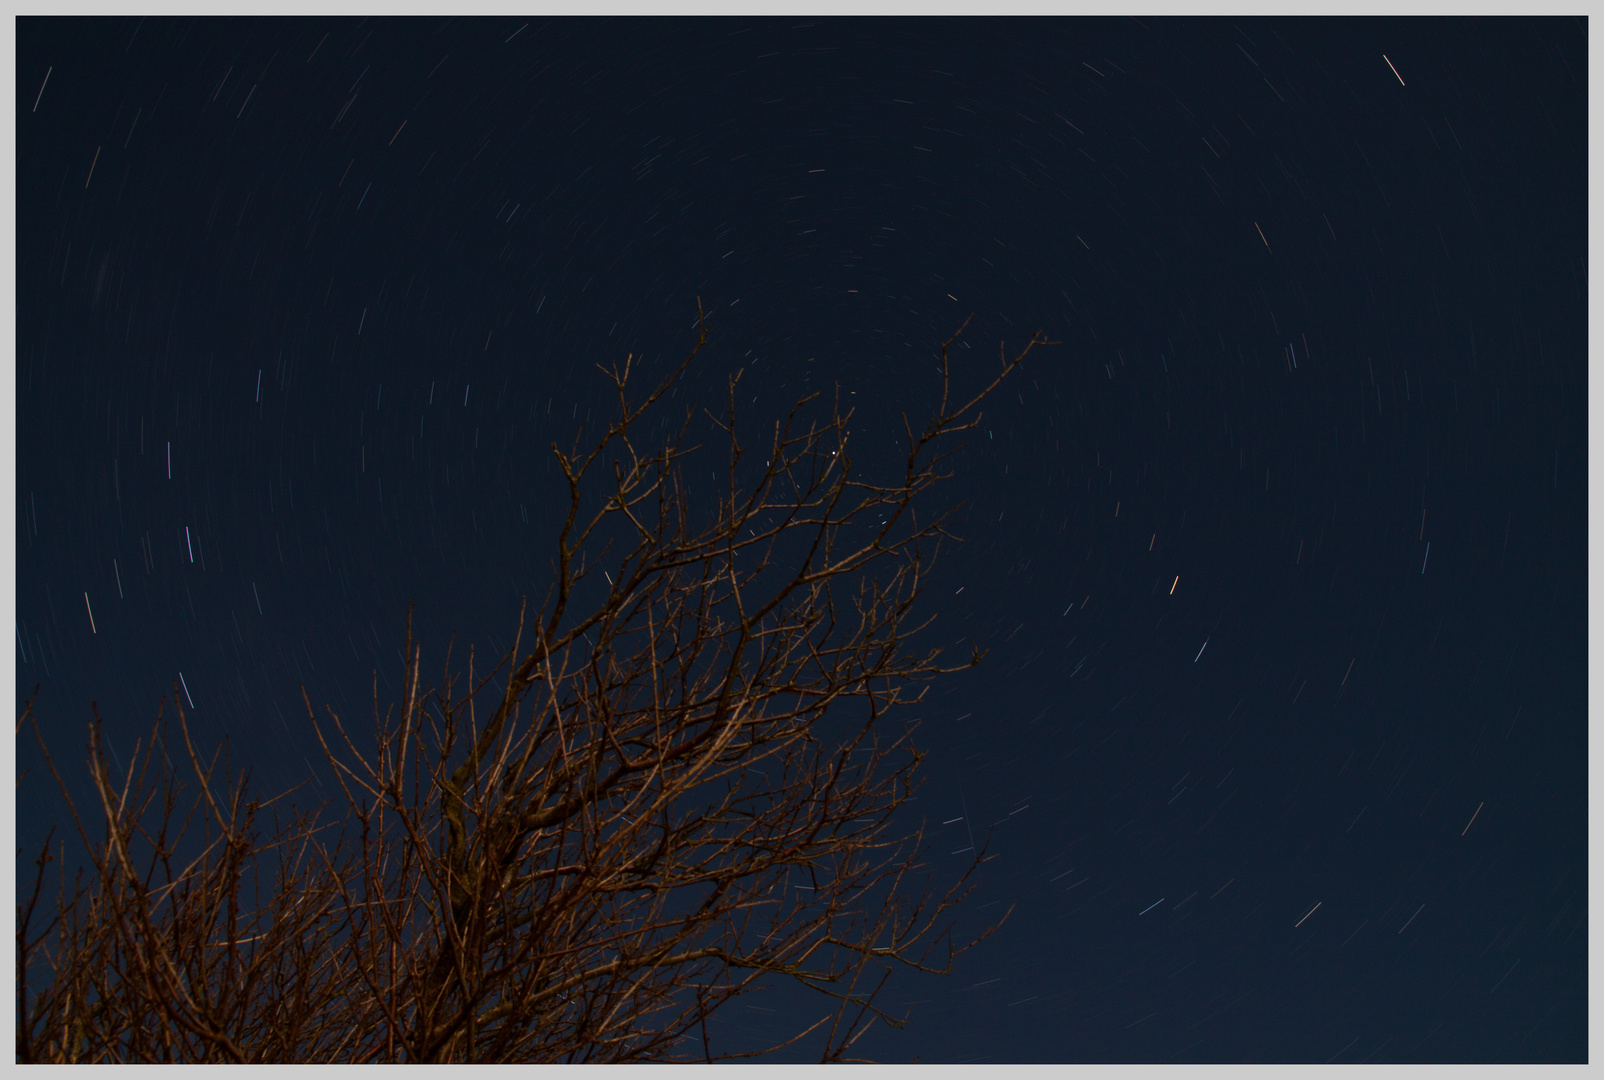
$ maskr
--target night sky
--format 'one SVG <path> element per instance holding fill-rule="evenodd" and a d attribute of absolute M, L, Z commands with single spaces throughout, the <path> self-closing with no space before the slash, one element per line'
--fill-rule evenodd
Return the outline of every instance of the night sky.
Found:
<path fill-rule="evenodd" d="M 202 742 L 224 739 L 264 793 L 302 782 L 318 757 L 300 695 L 357 716 L 398 684 L 407 607 L 414 602 L 427 665 L 451 639 L 505 650 L 523 597 L 545 594 L 562 492 L 548 447 L 606 418 L 608 388 L 594 366 L 633 354 L 658 373 L 692 346 L 698 296 L 711 314 L 711 340 L 678 395 L 713 404 L 739 367 L 745 419 L 761 427 L 799 395 L 840 385 L 865 473 L 895 467 L 901 413 L 925 417 L 937 392 L 936 345 L 974 313 L 955 358 L 976 381 L 1039 328 L 1061 344 L 1036 351 L 989 405 L 937 500 L 965 507 L 929 584 L 930 644 L 991 649 L 981 667 L 938 683 L 919 715 L 927 781 L 907 825 L 928 824 L 933 873 L 950 880 L 989 833 L 992 853 L 957 927 L 972 934 L 1015 905 L 1011 918 L 946 978 L 897 976 L 883 999 L 911 1019 L 858 1045 L 890 1062 L 1574 1062 L 1586 1059 L 1586 23 L 1580 20 L 588 20 L 495 19 L 20 19 L 17 32 L 16 697 L 32 694 L 59 758 L 79 762 L 92 699 L 124 755 L 178 678 Z M 59 810 L 30 739 L 19 739 L 18 844 L 33 847 Z M 718 1036 L 733 1045 L 823 1006 L 783 992 L 728 1013 Z"/>

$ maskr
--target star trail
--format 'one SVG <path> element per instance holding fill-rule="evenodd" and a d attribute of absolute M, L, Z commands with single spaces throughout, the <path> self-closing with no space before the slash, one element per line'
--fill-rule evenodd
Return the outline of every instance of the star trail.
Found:
<path fill-rule="evenodd" d="M 655 378 L 690 349 L 700 299 L 712 332 L 668 411 L 721 406 L 727 377 L 739 369 L 741 421 L 760 433 L 801 395 L 841 391 L 861 469 L 897 470 L 905 415 L 917 425 L 937 404 L 939 344 L 973 314 L 953 358 L 975 380 L 1038 330 L 1052 338 L 990 399 L 935 499 L 964 506 L 926 586 L 924 644 L 986 661 L 937 683 L 917 712 L 929 872 L 942 882 L 985 846 L 978 887 L 955 917 L 959 939 L 1010 916 L 945 977 L 897 974 L 883 993 L 909 1026 L 865 1035 L 864 1056 L 901 1062 L 1515 1062 L 1586 1060 L 1586 25 L 1584 20 L 498 18 L 19 19 L 17 34 L 16 698 L 34 705 L 74 784 L 92 700 L 122 761 L 177 689 L 199 737 L 250 768 L 258 791 L 331 785 L 300 697 L 360 716 L 398 693 L 408 604 L 426 655 L 510 647 L 522 599 L 544 596 L 567 494 L 550 449 L 606 422 L 616 402 L 599 371 L 631 355 Z M 63 810 L 36 747 L 18 737 L 18 877 Z M 808 1004 L 787 990 L 724 1014 L 712 1038 L 740 1046 Z"/>

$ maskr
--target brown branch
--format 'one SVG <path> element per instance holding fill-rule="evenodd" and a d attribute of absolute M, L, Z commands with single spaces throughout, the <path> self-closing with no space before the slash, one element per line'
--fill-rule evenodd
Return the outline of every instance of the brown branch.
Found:
<path fill-rule="evenodd" d="M 202 758 L 175 692 L 186 769 L 173 767 L 158 729 L 114 778 L 102 755 L 98 713 L 91 727 L 89 770 L 107 833 L 96 841 L 67 800 L 85 854 L 86 883 L 68 888 L 62 860 L 42 851 L 31 896 L 18 906 L 19 1061 L 657 1061 L 747 1056 L 717 1046 L 707 1021 L 730 1002 L 774 980 L 790 980 L 830 999 L 832 1012 L 787 1034 L 770 1050 L 821 1037 L 821 1061 L 851 1061 L 874 1024 L 902 1025 L 878 1001 L 896 968 L 945 973 L 964 948 L 944 922 L 973 886 L 985 849 L 953 884 L 919 886 L 923 833 L 900 831 L 921 763 L 910 730 L 886 731 L 892 714 L 920 700 L 930 681 L 979 662 L 943 666 L 939 648 L 912 649 L 935 615 L 920 598 L 956 509 L 931 513 L 924 503 L 948 474 L 952 438 L 978 423 L 980 405 L 1045 337 L 1037 333 L 975 392 L 956 392 L 948 351 L 969 323 L 940 346 L 940 405 L 919 430 L 904 416 L 908 455 L 890 478 L 863 474 L 850 457 L 852 409 L 812 394 L 771 424 L 761 469 L 746 463 L 731 376 L 722 416 L 707 416 L 723 439 L 724 469 L 704 524 L 696 527 L 683 467 L 702 450 L 688 441 L 693 410 L 648 454 L 642 433 L 709 340 L 701 305 L 694 348 L 635 402 L 636 356 L 607 368 L 618 414 L 588 445 L 552 450 L 567 487 L 548 594 L 538 608 L 522 607 L 512 648 L 484 673 L 472 647 L 462 682 L 448 652 L 438 686 L 427 686 L 409 608 L 400 700 L 383 708 L 373 673 L 374 742 L 362 748 L 333 709 L 320 723 L 303 691 L 310 727 L 338 784 L 333 804 L 297 808 L 291 793 L 258 801 L 221 752 Z M 40 928 L 34 919 L 48 865 L 62 881 L 55 918 Z M 575 611 L 578 584 L 599 568 L 608 590 L 593 606 Z M 68 791 L 34 719 L 35 736 L 63 795 Z"/>

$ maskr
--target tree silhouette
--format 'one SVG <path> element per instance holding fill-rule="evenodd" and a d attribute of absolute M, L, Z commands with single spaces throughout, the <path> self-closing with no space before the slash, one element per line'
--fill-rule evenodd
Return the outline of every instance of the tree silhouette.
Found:
<path fill-rule="evenodd" d="M 922 429 L 908 424 L 901 475 L 875 480 L 853 470 L 849 408 L 806 396 L 752 448 L 737 437 L 734 375 L 722 417 L 704 411 L 724 458 L 707 524 L 695 526 L 687 468 L 703 448 L 688 444 L 694 409 L 650 451 L 644 434 L 709 338 L 704 314 L 691 354 L 638 401 L 630 399 L 634 360 L 602 371 L 616 391 L 617 416 L 588 448 L 551 449 L 569 493 L 548 595 L 533 614 L 526 602 L 512 649 L 489 666 L 446 653 L 438 686 L 428 687 L 409 613 L 402 699 L 382 709 L 374 674 L 372 739 L 359 747 L 342 716 L 306 709 L 341 793 L 313 809 L 250 794 L 248 775 L 196 749 L 176 690 L 177 746 L 161 717 L 124 771 L 109 768 L 94 707 L 87 761 L 99 805 L 71 815 L 88 857 L 83 871 L 68 881 L 64 845 L 47 841 L 17 911 L 18 1061 L 337 1062 L 604 1062 L 719 1059 L 707 1022 L 725 1004 L 779 978 L 817 989 L 830 1005 L 767 1050 L 818 1038 L 823 1061 L 851 1060 L 853 1045 L 876 1019 L 900 1026 L 876 998 L 895 967 L 945 972 L 961 948 L 941 921 L 967 892 L 984 850 L 951 889 L 920 885 L 922 833 L 902 824 L 920 757 L 891 711 L 919 700 L 931 679 L 980 662 L 979 649 L 957 667 L 909 644 L 931 617 L 915 605 L 954 511 L 922 517 L 923 496 L 944 477 L 952 437 L 977 425 L 984 399 L 1046 338 L 1038 333 L 973 395 L 954 395 L 947 351 L 968 323 L 941 346 L 941 401 Z M 49 866 L 60 881 L 56 903 L 40 905 Z M 23 712 L 63 790 L 29 702 Z"/>

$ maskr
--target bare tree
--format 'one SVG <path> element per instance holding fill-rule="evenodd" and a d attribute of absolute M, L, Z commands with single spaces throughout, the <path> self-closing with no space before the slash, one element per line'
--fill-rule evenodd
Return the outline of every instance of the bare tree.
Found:
<path fill-rule="evenodd" d="M 708 338 L 704 316 L 691 354 L 638 401 L 630 397 L 634 358 L 603 372 L 616 391 L 617 416 L 589 447 L 551 448 L 569 493 L 548 595 L 532 618 L 526 603 L 512 650 L 485 666 L 471 648 L 460 672 L 447 650 L 439 685 L 429 687 L 409 615 L 403 698 L 381 711 L 375 674 L 372 737 L 359 744 L 335 712 L 307 713 L 341 790 L 333 805 L 297 810 L 291 794 L 257 802 L 243 773 L 195 749 L 177 693 L 178 747 L 161 721 L 116 775 L 105 760 L 98 711 L 90 727 L 89 768 L 98 798 L 93 820 L 72 812 L 89 864 L 69 885 L 61 845 L 40 852 L 32 893 L 17 906 L 19 1061 L 474 1062 L 705 1060 L 737 1055 L 716 1045 L 708 1028 L 723 1004 L 781 978 L 825 994 L 829 1007 L 767 1050 L 817 1038 L 823 1061 L 845 1060 L 874 1020 L 902 1026 L 876 996 L 895 967 L 944 972 L 961 949 L 942 920 L 969 889 L 983 849 L 956 885 L 939 890 L 921 870 L 922 833 L 903 822 L 920 757 L 894 710 L 920 700 L 931 679 L 980 662 L 979 649 L 954 667 L 909 642 L 934 617 L 915 608 L 953 510 L 922 517 L 923 496 L 945 476 L 953 436 L 978 424 L 980 404 L 1044 337 L 1038 333 L 971 396 L 956 395 L 944 342 L 939 405 L 922 429 L 908 424 L 900 477 L 866 479 L 853 470 L 849 408 L 805 397 L 752 448 L 737 437 L 734 375 L 723 416 L 704 413 L 724 453 L 715 501 L 693 525 L 691 409 L 655 449 L 644 449 L 647 413 L 661 410 Z M 50 864 L 63 879 L 53 912 L 40 904 Z"/>

